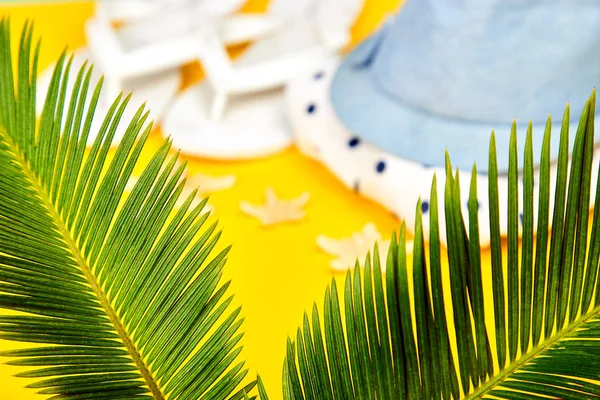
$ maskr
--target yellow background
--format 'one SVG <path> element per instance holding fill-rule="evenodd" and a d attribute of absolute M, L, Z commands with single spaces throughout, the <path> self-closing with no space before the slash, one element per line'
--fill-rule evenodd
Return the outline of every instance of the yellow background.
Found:
<path fill-rule="evenodd" d="M 244 162 L 214 162 L 192 158 L 189 170 L 216 175 L 233 174 L 238 178 L 233 189 L 214 193 L 210 198 L 224 231 L 221 243 L 234 245 L 226 267 L 226 277 L 233 280 L 230 291 L 236 295 L 235 303 L 243 306 L 245 336 L 243 357 L 252 373 L 260 373 L 272 399 L 281 398 L 281 371 L 287 335 L 294 335 L 305 309 L 310 309 L 315 300 L 321 305 L 327 283 L 334 276 L 329 267 L 331 257 L 321 252 L 316 246 L 315 239 L 319 233 L 334 237 L 345 237 L 361 229 L 366 222 L 373 222 L 386 236 L 400 225 L 385 209 L 356 195 L 341 184 L 323 167 L 301 155 L 294 147 L 278 155 L 260 160 Z M 93 14 L 93 2 L 77 2 L 58 5 L 51 4 L 33 5 L 0 5 L 0 14 L 11 14 L 14 41 L 18 40 L 17 31 L 27 18 L 35 20 L 36 33 L 43 36 L 40 71 L 55 60 L 66 44 L 72 50 L 84 45 L 83 22 Z M 273 187 L 282 198 L 295 197 L 308 190 L 312 198 L 306 207 L 307 217 L 299 222 L 265 229 L 254 219 L 243 214 L 239 209 L 239 201 L 244 200 L 254 203 L 262 203 L 265 187 Z M 397 9 L 400 0 L 366 0 L 364 8 L 352 31 L 353 43 L 357 42 L 376 29 L 385 15 Z M 24 388 L 28 380 L 12 377 L 22 369 L 0 364 L 0 399 L 41 399 L 33 390 Z M 201 78 L 201 72 L 197 65 L 189 65 L 183 68 L 184 81 L 187 86 Z M 260 11 L 265 9 L 266 0 L 250 0 L 243 10 Z M 150 156 L 162 140 L 160 130 L 152 135 L 147 151 Z M 23 344 L 0 340 L 0 351 L 21 347 Z M 343 279 L 344 274 L 337 274 L 336 278 Z"/>

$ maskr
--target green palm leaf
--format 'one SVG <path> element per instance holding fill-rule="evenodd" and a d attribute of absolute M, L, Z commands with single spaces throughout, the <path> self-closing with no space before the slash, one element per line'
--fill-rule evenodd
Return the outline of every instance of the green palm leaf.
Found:
<path fill-rule="evenodd" d="M 170 141 L 166 141 L 153 157 L 128 197 L 123 191 L 151 130 L 142 106 L 127 127 L 125 135 L 111 160 L 108 156 L 110 145 L 129 97 L 117 99 L 113 104 L 87 157 L 85 148 L 102 82 L 95 87 L 90 103 L 85 101 L 90 86 L 91 66 L 80 69 L 69 104 L 65 102 L 70 62 L 63 53 L 56 68 L 40 121 L 36 123 L 35 100 L 39 44 L 32 50 L 32 25 L 24 26 L 15 77 L 11 57 L 9 20 L 1 20 L 0 29 L 0 307 L 18 312 L 0 317 L 0 338 L 38 344 L 33 348 L 2 353 L 11 358 L 9 364 L 34 367 L 20 376 L 40 378 L 29 386 L 59 398 L 83 399 L 96 398 L 241 399 L 256 383 L 251 382 L 234 394 L 245 378 L 244 363 L 238 361 L 241 321 L 238 310 L 228 310 L 232 299 L 226 295 L 228 284 L 220 281 L 228 248 L 211 257 L 219 236 L 215 224 L 205 228 L 208 214 L 201 213 L 205 202 L 191 209 L 194 192 L 177 212 L 173 208 L 184 186 L 180 179 L 184 166 L 175 167 L 177 155 L 169 156 Z"/>
<path fill-rule="evenodd" d="M 534 174 L 531 123 L 528 128 L 524 154 L 523 171 L 519 172 L 516 126 L 514 122 L 510 140 L 507 264 L 503 265 L 500 231 L 495 140 L 492 132 L 490 147 L 489 183 L 492 281 L 486 284 L 482 279 L 482 253 L 479 246 L 477 169 L 473 169 L 468 205 L 468 220 L 463 215 L 458 171 L 454 175 L 448 155 L 444 193 L 444 205 L 447 239 L 448 271 L 442 271 L 436 178 L 431 189 L 429 249 L 427 254 L 422 227 L 421 205 L 418 203 L 412 266 L 407 261 L 404 224 L 397 236 L 393 236 L 386 262 L 385 283 L 381 271 L 382 263 L 376 246 L 362 273 L 358 266 L 346 275 L 343 315 L 334 279 L 326 292 L 323 321 L 314 307 L 311 323 L 307 314 L 294 342 L 289 343 L 283 374 L 285 399 L 448 399 L 452 398 L 545 399 L 549 398 L 584 399 L 600 396 L 600 286 L 597 281 L 600 253 L 600 208 L 595 208 L 588 238 L 590 196 L 594 137 L 595 90 L 584 108 L 575 137 L 570 164 L 568 158 L 570 113 L 568 105 L 562 123 L 553 213 L 549 210 L 551 120 L 547 122 L 539 171 L 539 208 L 534 242 Z M 493 319 L 486 320 L 485 297 L 493 307 Z M 449 277 L 450 291 L 444 289 L 442 275 Z M 600 185 L 596 185 L 595 202 L 600 202 Z M 522 243 L 519 251 L 519 221 L 522 225 Z M 518 179 L 523 179 L 523 193 L 518 192 Z M 446 312 L 452 312 L 453 322 L 449 322 Z M 519 211 L 519 195 L 524 200 Z M 342 314 L 345 318 L 345 327 L 341 326 Z"/>

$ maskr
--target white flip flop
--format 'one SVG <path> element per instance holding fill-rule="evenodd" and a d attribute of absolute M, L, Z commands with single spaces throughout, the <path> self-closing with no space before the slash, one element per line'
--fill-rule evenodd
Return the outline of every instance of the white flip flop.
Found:
<path fill-rule="evenodd" d="M 415 222 L 415 207 L 420 197 L 422 201 L 423 227 L 426 237 L 429 230 L 429 211 L 431 183 L 435 172 L 437 181 L 439 213 L 443 215 L 445 175 L 445 169 L 430 167 L 398 157 L 362 141 L 339 119 L 331 102 L 330 87 L 340 61 L 328 61 L 312 71 L 294 79 L 286 86 L 286 101 L 290 122 L 293 127 L 295 143 L 303 153 L 326 166 L 348 188 L 382 205 L 397 217 L 406 221 L 407 229 L 413 230 Z M 480 243 L 482 247 L 490 244 L 488 181 L 487 175 L 477 175 L 479 210 Z M 508 179 L 506 175 L 500 175 L 498 180 L 499 190 L 500 227 L 503 237 L 507 234 Z M 464 217 L 468 220 L 468 198 L 471 176 L 470 171 L 459 171 Z M 592 172 L 592 188 L 596 185 L 600 160 L 600 149 L 595 149 Z M 551 163 L 550 176 L 550 210 L 554 209 L 553 196 L 556 178 L 556 165 Z M 539 185 L 534 186 L 534 215 L 537 215 Z M 444 218 L 440 218 L 440 239 L 446 243 Z M 594 206 L 594 193 L 590 198 L 590 207 Z M 519 210 L 523 209 L 522 198 L 519 198 Z M 524 190 L 520 183 L 519 194 Z M 497 154 L 501 158 L 507 155 Z M 559 133 L 552 133 L 555 138 Z"/>
<path fill-rule="evenodd" d="M 179 66 L 187 62 L 197 59 L 198 50 L 195 30 L 206 20 L 220 20 L 243 4 L 243 0 L 179 0 L 171 3 L 164 1 L 150 1 L 146 6 L 158 6 L 143 16 L 116 29 L 113 25 L 114 10 L 103 8 L 118 2 L 112 1 L 99 5 L 95 16 L 86 23 L 86 32 L 88 47 L 75 51 L 69 84 L 73 85 L 80 66 L 88 59 L 94 63 L 93 83 L 104 74 L 104 88 L 97 107 L 97 115 L 104 115 L 116 97 L 121 92 L 134 92 L 122 120 L 128 122 L 141 104 L 145 103 L 150 112 L 149 120 L 157 120 L 179 89 L 181 82 Z M 38 82 L 37 108 L 40 113 L 50 84 L 54 65 L 40 75 Z M 96 118 L 92 127 L 88 142 L 92 143 L 103 119 Z M 124 134 L 125 126 L 119 126 L 112 144 L 117 144 Z M 225 26 L 232 26 L 230 36 L 236 39 L 235 24 L 228 22 Z"/>
<path fill-rule="evenodd" d="M 200 36 L 202 49 L 200 60 L 206 73 L 206 80 L 187 90 L 176 98 L 165 114 L 163 122 L 163 131 L 172 138 L 174 146 L 191 155 L 216 159 L 245 159 L 266 156 L 282 150 L 291 144 L 291 134 L 284 108 L 283 89 L 288 80 L 299 73 L 312 68 L 338 52 L 348 41 L 350 28 L 362 7 L 362 0 L 330 0 L 316 1 L 276 0 L 264 16 L 249 16 L 248 25 L 257 27 L 264 23 L 271 27 L 253 38 L 258 38 L 239 58 L 232 62 L 226 53 L 223 43 L 223 34 L 215 27 L 206 26 Z"/>
<path fill-rule="evenodd" d="M 124 23 L 142 20 L 158 15 L 163 12 L 167 12 L 174 6 L 189 4 L 195 0 L 99 0 L 97 3 L 104 11 L 110 19 L 116 22 Z M 211 15 L 224 15 L 239 8 L 244 2 L 244 0 L 203 0 L 203 7 Z"/>
<path fill-rule="evenodd" d="M 103 7 L 110 19 L 116 21 L 125 23 L 145 18 L 149 16 L 154 15 L 159 12 L 165 5 L 165 0 L 129 0 L 125 1 L 121 0 L 101 0 L 97 3 Z"/>

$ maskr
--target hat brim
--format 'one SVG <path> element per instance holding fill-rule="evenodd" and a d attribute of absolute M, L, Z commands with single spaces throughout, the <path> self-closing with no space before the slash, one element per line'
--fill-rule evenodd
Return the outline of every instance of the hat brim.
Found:
<path fill-rule="evenodd" d="M 381 89 L 372 77 L 369 66 L 364 66 L 365 49 L 374 46 L 375 35 L 359 46 L 346 57 L 336 72 L 331 86 L 330 95 L 334 110 L 339 118 L 349 130 L 366 142 L 396 156 L 419 163 L 426 166 L 443 167 L 445 162 L 444 155 L 446 150 L 450 153 L 454 165 L 463 170 L 470 170 L 475 162 L 480 172 L 487 174 L 491 131 L 495 131 L 498 167 L 498 171 L 502 174 L 508 172 L 508 161 L 511 120 L 503 125 L 497 125 L 450 118 L 428 112 L 405 103 Z M 550 110 L 553 114 L 551 156 L 554 160 L 557 156 L 559 148 L 559 136 L 564 110 Z M 546 123 L 534 124 L 532 134 L 534 153 L 534 163 L 538 165 Z M 519 154 L 522 154 L 525 144 L 528 121 L 517 121 L 518 143 Z M 571 110 L 570 135 L 570 143 L 573 143 L 581 110 Z M 598 117 L 595 124 L 597 129 L 600 125 Z"/>
<path fill-rule="evenodd" d="M 355 136 L 337 116 L 331 103 L 330 89 L 333 77 L 338 68 L 338 62 L 325 62 L 320 69 L 298 76 L 286 86 L 286 97 L 288 112 L 298 148 L 305 154 L 323 164 L 335 177 L 350 189 L 378 203 L 406 222 L 407 229 L 412 232 L 415 222 L 415 206 L 420 198 L 425 205 L 431 202 L 430 195 L 433 176 L 437 175 L 438 204 L 444 204 L 444 196 L 445 172 L 444 167 L 428 167 L 388 153 L 375 146 L 355 140 Z M 477 178 L 478 198 L 480 203 L 479 214 L 479 238 L 481 246 L 487 246 L 490 241 L 489 213 L 488 182 L 487 174 L 479 174 Z M 501 235 L 507 235 L 508 176 L 498 176 L 499 212 Z M 460 190 L 463 196 L 463 213 L 468 216 L 466 196 L 470 191 L 471 169 L 459 172 Z M 598 178 L 598 166 L 600 162 L 600 148 L 593 152 L 591 186 L 595 188 Z M 550 192 L 554 194 L 557 174 L 556 164 L 551 164 L 550 169 Z M 534 186 L 534 223 L 537 223 L 538 196 L 539 185 Z M 424 232 L 429 231 L 429 214 L 425 209 L 422 220 Z M 443 217 L 439 220 L 441 241 L 445 244 L 445 221 Z M 384 173 L 378 173 L 375 168 L 379 161 L 385 161 L 386 167 Z M 307 112 L 308 105 L 315 105 L 315 111 L 311 113 Z M 549 209 L 553 207 L 554 195 L 549 198 Z M 522 199 L 518 198 L 519 209 L 523 210 Z M 522 182 L 519 182 L 519 194 L 523 191 Z M 590 200 L 590 207 L 594 206 L 594 196 Z M 539 179 L 535 170 L 535 182 Z"/>

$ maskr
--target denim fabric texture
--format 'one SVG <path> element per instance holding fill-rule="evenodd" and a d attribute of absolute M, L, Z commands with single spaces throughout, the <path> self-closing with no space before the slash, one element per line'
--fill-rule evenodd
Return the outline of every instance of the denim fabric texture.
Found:
<path fill-rule="evenodd" d="M 534 154 L 539 157 L 548 112 L 553 115 L 552 156 L 558 153 L 558 140 L 563 112 L 568 101 L 571 106 L 571 140 L 573 140 L 580 113 L 592 89 L 600 84 L 600 0 L 557 1 L 505 0 L 460 1 L 456 0 L 408 0 L 399 14 L 391 19 L 376 33 L 349 54 L 336 72 L 330 92 L 333 107 L 341 121 L 358 137 L 394 155 L 426 165 L 444 167 L 444 150 L 449 150 L 454 165 L 468 171 L 476 161 L 479 171 L 485 173 L 488 166 L 489 136 L 493 128 L 496 134 L 499 173 L 508 170 L 508 152 L 511 121 L 517 119 L 519 153 L 523 151 L 528 121 L 533 121 Z"/>

